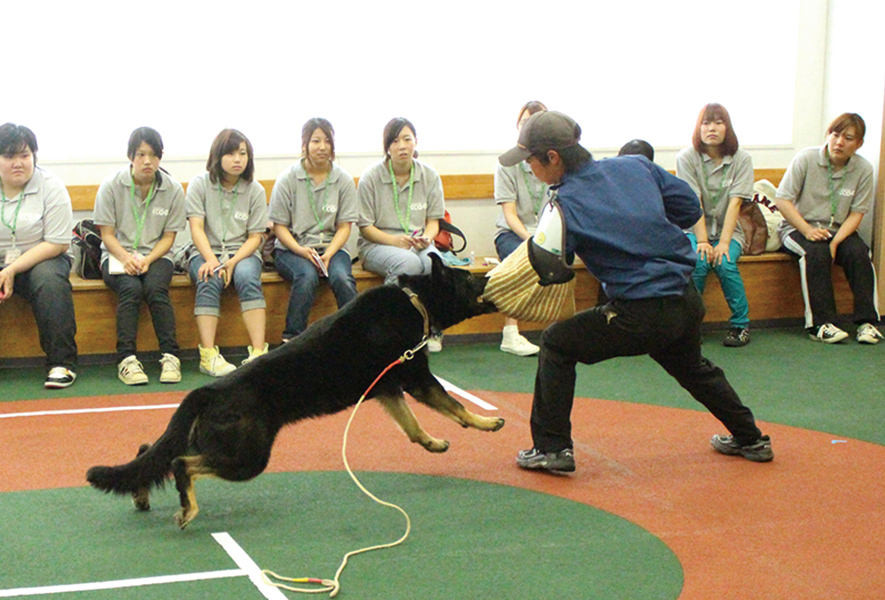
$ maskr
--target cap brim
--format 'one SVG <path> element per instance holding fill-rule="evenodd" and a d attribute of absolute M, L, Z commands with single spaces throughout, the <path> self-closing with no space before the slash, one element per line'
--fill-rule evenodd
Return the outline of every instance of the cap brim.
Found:
<path fill-rule="evenodd" d="M 499 156 L 499 163 L 504 166 L 513 166 L 525 160 L 531 156 L 531 152 L 523 147 L 517 146 Z"/>

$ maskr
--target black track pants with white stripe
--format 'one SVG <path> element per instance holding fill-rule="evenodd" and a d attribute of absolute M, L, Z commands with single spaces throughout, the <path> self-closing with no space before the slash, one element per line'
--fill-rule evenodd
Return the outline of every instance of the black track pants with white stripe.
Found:
<path fill-rule="evenodd" d="M 792 231 L 784 241 L 784 249 L 798 257 L 805 308 L 805 324 L 807 328 L 817 328 L 827 323 L 834 323 L 837 315 L 831 272 L 833 262 L 828 241 L 810 241 L 797 231 Z M 858 324 L 867 322 L 877 324 L 880 318 L 876 285 L 876 277 L 869 248 L 856 232 L 842 241 L 836 251 L 835 264 L 843 268 L 854 297 L 853 321 Z"/>

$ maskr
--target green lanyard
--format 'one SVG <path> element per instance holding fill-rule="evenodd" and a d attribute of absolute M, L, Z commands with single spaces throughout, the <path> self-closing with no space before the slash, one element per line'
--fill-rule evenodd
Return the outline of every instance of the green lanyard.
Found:
<path fill-rule="evenodd" d="M 325 181 L 325 188 L 322 205 L 322 210 L 320 213 L 317 209 L 313 188 L 313 180 L 308 172 L 306 180 L 309 204 L 317 222 L 317 226 L 322 234 L 323 227 L 322 220 L 325 214 L 331 186 L 329 179 L 331 175 L 331 169 Z"/>
<path fill-rule="evenodd" d="M 710 197 L 713 208 L 715 208 L 723 193 L 724 189 L 725 178 L 728 168 L 731 163 L 727 163 L 723 165 L 722 174 L 717 192 Z M 701 162 L 704 175 L 704 187 L 707 193 L 710 193 L 709 186 L 709 178 L 710 174 L 708 170 L 705 162 L 702 157 Z"/>
<path fill-rule="evenodd" d="M 137 253 L 149 208 L 149 205 L 154 195 L 156 187 L 156 178 L 153 182 L 144 203 L 145 205 L 144 210 L 139 216 L 137 208 L 137 204 L 135 200 L 135 184 L 134 177 L 130 187 L 130 201 L 132 206 L 133 214 L 136 224 L 136 230 L 133 242 L 133 251 Z"/>
<path fill-rule="evenodd" d="M 407 235 L 411 233 L 409 228 L 410 222 L 410 217 L 412 205 L 412 199 L 415 168 L 414 161 L 412 163 L 410 173 L 408 203 L 406 209 L 406 217 L 404 221 L 399 206 L 399 195 L 398 184 L 393 169 L 392 160 L 388 162 L 390 176 L 392 180 L 394 205 L 398 219 L 402 228 Z"/>
<path fill-rule="evenodd" d="M 829 159 L 829 155 L 827 151 L 827 170 L 829 194 L 829 198 L 831 206 L 831 219 L 829 224 L 830 228 L 834 226 L 836 210 L 837 210 L 838 198 L 845 181 L 844 173 L 840 180 L 838 188 L 835 188 L 834 175 L 834 171 L 833 166 Z"/>
<path fill-rule="evenodd" d="M 227 214 L 225 214 L 225 203 L 224 205 L 225 191 L 223 187 L 219 182 L 220 203 L 222 219 L 221 218 L 222 226 L 221 244 L 222 246 L 222 254 L 226 253 L 226 240 L 228 229 L 228 223 L 232 221 L 238 199 L 238 191 L 239 179 L 232 189 L 233 197 L 232 201 L 229 205 Z"/>
<path fill-rule="evenodd" d="M 10 229 L 12 238 L 12 244 L 15 248 L 16 240 L 16 232 L 18 215 L 23 202 L 24 188 L 19 195 L 17 204 L 11 225 L 7 220 L 5 213 L 5 209 L 9 199 L 6 197 L 4 192 L 0 188 L 0 196 L 2 196 L 2 207 L 0 207 L 0 220 Z"/>
<path fill-rule="evenodd" d="M 525 184 L 531 198 L 535 217 L 537 217 L 540 210 L 543 197 L 546 195 L 548 187 L 542 181 L 536 197 L 528 172 L 520 167 L 520 169 L 523 175 Z"/>

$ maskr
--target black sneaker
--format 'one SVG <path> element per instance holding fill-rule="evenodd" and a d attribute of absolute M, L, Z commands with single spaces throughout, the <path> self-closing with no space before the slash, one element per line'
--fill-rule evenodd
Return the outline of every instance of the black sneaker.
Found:
<path fill-rule="evenodd" d="M 548 471 L 555 472 L 571 472 L 575 471 L 575 465 L 573 449 L 567 448 L 558 452 L 545 453 L 539 450 L 533 448 L 519 451 L 517 458 L 517 465 L 523 469 Z"/>
<path fill-rule="evenodd" d="M 727 347 L 742 347 L 747 345 L 750 341 L 749 329 L 737 327 L 732 327 L 723 341 L 723 345 Z"/>
<path fill-rule="evenodd" d="M 50 369 L 49 373 L 45 381 L 44 386 L 47 389 L 59 389 L 66 388 L 72 385 L 76 379 L 76 373 L 64 367 L 58 366 Z"/>
<path fill-rule="evenodd" d="M 733 436 L 722 436 L 717 434 L 712 437 L 711 444 L 716 451 L 726 455 L 739 455 L 748 460 L 755 462 L 768 462 L 773 460 L 773 454 L 770 437 L 766 435 L 761 437 L 756 441 L 751 444 L 745 445 L 738 444 L 733 438 Z"/>
<path fill-rule="evenodd" d="M 811 340 L 829 344 L 839 343 L 848 337 L 848 333 L 830 323 L 826 323 L 816 329 L 812 328 L 808 330 L 809 336 Z"/>

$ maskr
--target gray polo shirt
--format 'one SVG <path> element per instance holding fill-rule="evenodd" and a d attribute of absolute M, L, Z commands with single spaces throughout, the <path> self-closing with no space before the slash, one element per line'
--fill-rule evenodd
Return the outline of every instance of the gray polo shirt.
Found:
<path fill-rule="evenodd" d="M 7 252 L 12 246 L 12 230 L 2 221 L 12 224 L 15 220 L 16 240 L 16 247 L 22 254 L 44 241 L 67 246 L 71 244 L 73 222 L 71 200 L 64 184 L 55 176 L 37 166 L 32 177 L 25 186 L 22 193 L 4 201 L 0 200 L 3 219 L 0 223 L 0 261 L 4 258 Z M 18 208 L 18 218 L 14 216 Z"/>
<path fill-rule="evenodd" d="M 538 214 L 548 199 L 548 186 L 535 177 L 528 163 L 523 161 L 515 165 L 506 168 L 498 163 L 494 176 L 494 194 L 497 205 L 516 202 L 517 214 L 521 222 L 532 235 L 537 228 Z M 497 230 L 495 237 L 511 229 L 507 223 L 502 210 L 496 221 Z"/>
<path fill-rule="evenodd" d="M 856 153 L 842 169 L 833 173 L 833 189 L 836 202 L 835 216 L 832 212 L 828 167 L 827 146 L 806 148 L 796 155 L 787 170 L 777 190 L 776 198 L 791 201 L 796 207 L 800 214 L 810 225 L 836 232 L 850 212 L 867 213 L 872 207 L 874 190 L 872 165 Z M 781 224 L 779 231 L 782 240 L 795 229 L 785 219 Z M 834 222 L 830 226 L 831 216 Z"/>
<path fill-rule="evenodd" d="M 103 179 L 96 196 L 93 219 L 96 225 L 106 225 L 115 227 L 115 236 L 124 248 L 132 253 L 136 227 L 135 210 L 140 216 L 145 210 L 145 200 L 141 195 L 139 186 L 135 185 L 133 200 L 130 200 L 133 184 L 129 165 L 115 174 Z M 165 172 L 158 170 L 159 180 L 145 216 L 144 226 L 137 251 L 145 257 L 166 232 L 179 232 L 185 229 L 185 198 L 182 186 Z M 102 262 L 106 261 L 109 255 L 106 246 L 102 244 Z M 171 249 L 163 258 L 172 260 Z"/>
<path fill-rule="evenodd" d="M 439 174 L 431 167 L 420 161 L 414 160 L 415 170 L 410 212 L 408 208 L 409 190 L 408 182 L 399 189 L 399 213 L 404 219 L 408 213 L 408 232 L 405 231 L 394 206 L 393 186 L 396 182 L 391 177 L 386 161 L 382 160 L 366 169 L 360 178 L 358 187 L 359 209 L 358 227 L 373 225 L 385 233 L 397 235 L 423 229 L 428 219 L 443 219 L 445 211 L 443 189 Z M 358 246 L 360 252 L 370 243 L 360 236 Z"/>
<path fill-rule="evenodd" d="M 353 177 L 333 162 L 332 168 L 325 181 L 316 186 L 300 161 L 279 175 L 272 190 L 269 211 L 269 218 L 273 223 L 286 226 L 300 245 L 315 248 L 324 248 L 331 242 L 340 223 L 355 223 L 358 219 L 357 193 Z M 285 249 L 284 245 L 277 238 L 275 248 Z"/>
<path fill-rule="evenodd" d="M 248 182 L 240 179 L 231 190 L 224 190 L 220 183 L 211 183 L 208 171 L 193 178 L 189 183 L 186 196 L 186 214 L 188 218 L 195 217 L 204 219 L 204 229 L 213 252 L 219 254 L 226 252 L 232 255 L 243 245 L 250 234 L 265 232 L 267 225 L 267 198 L 263 186 L 255 180 Z M 260 246 L 255 254 L 260 255 Z"/>
<path fill-rule="evenodd" d="M 740 149 L 732 156 L 725 156 L 717 167 L 709 155 L 699 153 L 691 146 L 678 152 L 676 163 L 676 175 L 688 183 L 701 200 L 705 218 L 705 223 L 710 241 L 719 240 L 730 198 L 738 197 L 750 202 L 754 196 L 754 171 L 751 156 L 745 151 Z M 745 239 L 739 221 L 731 238 L 742 245 Z M 714 199 L 719 192 L 721 186 L 722 191 L 714 205 Z M 705 177 L 705 167 L 709 177 Z"/>

